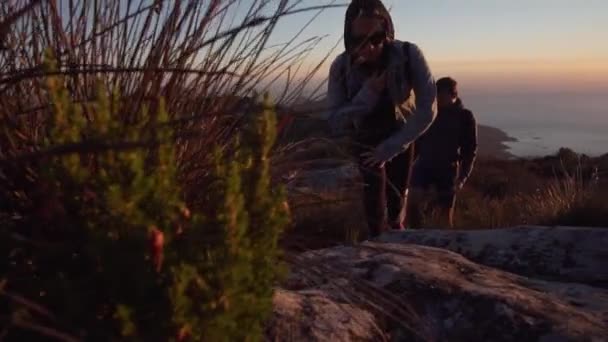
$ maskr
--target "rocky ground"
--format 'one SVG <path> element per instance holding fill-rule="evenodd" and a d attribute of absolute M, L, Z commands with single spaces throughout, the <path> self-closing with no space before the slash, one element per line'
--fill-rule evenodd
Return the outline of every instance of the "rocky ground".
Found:
<path fill-rule="evenodd" d="M 608 335 L 608 229 L 553 227 L 519 227 L 514 229 L 457 232 L 428 230 L 386 234 L 375 241 L 369 241 L 356 246 L 342 246 L 290 256 L 291 273 L 285 285 L 275 293 L 273 321 L 269 330 L 269 339 L 279 341 L 581 341 L 607 341 Z"/>
<path fill-rule="evenodd" d="M 276 292 L 274 299 L 274 313 L 268 332 L 269 340 L 280 341 L 608 341 L 608 228 L 523 226 L 510 228 L 485 230 L 421 230 L 387 233 L 375 240 L 349 246 L 341 246 L 287 255 L 291 272 L 286 282 Z M 289 193 L 338 194 L 357 183 L 358 173 L 354 165 L 345 164 L 339 166 L 300 170 L 285 179 Z"/>

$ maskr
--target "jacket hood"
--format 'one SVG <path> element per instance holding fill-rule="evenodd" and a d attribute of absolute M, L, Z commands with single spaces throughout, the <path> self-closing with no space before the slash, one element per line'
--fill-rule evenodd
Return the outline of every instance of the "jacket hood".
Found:
<path fill-rule="evenodd" d="M 394 26 L 390 14 L 384 5 L 380 0 L 353 0 L 348 7 L 345 15 L 344 32 L 344 41 L 346 52 L 349 54 L 353 47 L 352 41 L 352 23 L 361 13 L 368 13 L 378 15 L 384 20 L 384 24 L 388 40 L 394 40 Z"/>

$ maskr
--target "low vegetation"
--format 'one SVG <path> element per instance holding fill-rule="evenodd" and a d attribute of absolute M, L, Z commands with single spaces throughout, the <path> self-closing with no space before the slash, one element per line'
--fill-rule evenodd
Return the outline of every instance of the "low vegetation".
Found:
<path fill-rule="evenodd" d="M 458 196 L 455 223 L 457 229 L 477 229 L 500 228 L 521 225 L 558 225 L 608 227 L 608 205 L 602 199 L 608 191 L 608 155 L 594 158 L 578 154 L 566 147 L 554 155 L 541 158 L 502 160 L 483 157 L 479 158 L 472 176 L 464 190 Z M 295 248 L 326 246 L 338 243 L 359 241 L 366 237 L 365 219 L 361 202 L 361 185 L 358 179 L 354 179 L 349 183 L 328 192 L 295 191 L 291 199 L 295 225 L 289 244 Z M 308 170 L 332 168 L 352 162 L 338 141 L 319 138 L 311 138 L 295 147 L 291 155 L 293 168 L 304 174 Z M 439 220 L 426 202 L 427 211 L 425 227 L 439 227 Z"/>
<path fill-rule="evenodd" d="M 321 38 L 303 37 L 301 32 L 285 42 L 270 46 L 269 39 L 282 17 L 310 12 L 312 19 L 324 6 L 306 7 L 299 1 L 164 1 L 10 0 L 0 2 L 0 340 L 35 341 L 125 340 L 134 341 L 253 341 L 262 339 L 274 288 L 284 270 L 278 241 L 289 220 L 282 186 L 273 182 L 270 163 L 276 135 L 275 107 L 268 98 L 260 98 L 254 90 L 265 93 L 288 75 L 277 104 L 286 105 L 298 98 L 305 84 L 317 70 L 298 73 L 305 81 L 295 82 L 292 74 Z"/>
<path fill-rule="evenodd" d="M 156 111 L 140 116 L 147 119 L 121 126 L 111 109 L 115 101 L 101 90 L 93 101 L 81 106 L 71 102 L 61 77 L 51 77 L 47 85 L 53 108 L 48 126 L 49 133 L 35 157 L 18 156 L 2 167 L 2 202 L 11 205 L 4 208 L 0 228 L 2 285 L 0 297 L 11 313 L 3 325 L 10 327 L 5 333 L 14 340 L 31 340 L 42 332 L 67 340 L 114 340 L 118 337 L 139 340 L 236 340 L 259 339 L 271 308 L 272 288 L 281 272 L 277 242 L 288 221 L 283 191 L 270 185 L 269 155 L 274 141 L 275 117 L 269 103 L 243 127 L 233 156 L 223 155 L 219 145 L 209 147 L 215 151 L 208 185 L 200 197 L 207 205 L 192 211 L 184 200 L 177 176 L 175 158 L 175 131 L 170 128 L 162 99 Z M 4 129 L 1 138 L 10 141 L 16 139 L 12 131 Z M 85 110 L 91 120 L 83 121 L 81 110 Z"/>
<path fill-rule="evenodd" d="M 286 193 L 284 186 L 293 171 L 340 165 L 348 158 L 335 143 L 320 138 L 315 146 L 282 130 L 284 121 L 277 122 L 277 108 L 290 108 L 331 51 L 298 83 L 290 82 L 321 38 L 296 36 L 282 44 L 268 46 L 269 38 L 281 18 L 297 13 L 322 11 L 324 6 L 303 7 L 300 0 L 273 2 L 254 0 L 244 5 L 239 1 L 165 1 L 9 0 L 0 2 L 0 339 L 24 341 L 53 340 L 208 341 L 254 341 L 263 339 L 274 287 L 285 270 L 280 246 L 293 250 L 346 242 L 355 243 L 366 236 L 356 183 L 328 193 Z M 473 179 L 459 201 L 458 226 L 465 228 L 498 227 L 522 223 L 608 225 L 604 199 L 606 159 L 584 159 L 566 150 L 553 159 L 526 161 L 480 161 Z M 275 105 L 254 93 L 276 87 L 278 79 L 288 79 Z"/>

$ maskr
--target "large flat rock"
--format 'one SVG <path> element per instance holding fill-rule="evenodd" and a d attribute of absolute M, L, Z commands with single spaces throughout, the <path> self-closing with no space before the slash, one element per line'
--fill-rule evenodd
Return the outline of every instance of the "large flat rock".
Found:
<path fill-rule="evenodd" d="M 414 230 L 384 234 L 378 238 L 378 242 L 395 243 L 408 243 L 447 249 L 458 253 L 477 263 L 532 277 L 569 282 L 583 283 L 601 287 L 608 287 L 608 228 L 554 227 L 523 226 L 503 229 L 458 231 L 452 230 Z"/>
<path fill-rule="evenodd" d="M 411 244 L 368 242 L 358 246 L 338 247 L 289 256 L 292 271 L 288 281 L 277 293 L 274 301 L 275 313 L 268 338 L 275 341 L 471 341 L 605 341 L 608 336 L 608 290 L 581 284 L 533 279 L 479 264 L 449 250 Z"/>

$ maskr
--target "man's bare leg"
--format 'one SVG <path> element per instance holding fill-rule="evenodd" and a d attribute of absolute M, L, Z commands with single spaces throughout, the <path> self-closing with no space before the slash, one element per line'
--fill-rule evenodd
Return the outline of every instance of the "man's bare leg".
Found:
<path fill-rule="evenodd" d="M 423 222 L 422 204 L 425 198 L 425 190 L 417 188 L 411 188 L 408 192 L 408 196 L 406 204 L 406 219 L 408 226 L 413 229 L 417 229 L 422 228 Z"/>
<path fill-rule="evenodd" d="M 455 199 L 455 192 L 444 192 L 438 194 L 436 204 L 439 209 L 440 219 L 440 224 L 442 228 L 452 229 L 454 226 Z"/>

